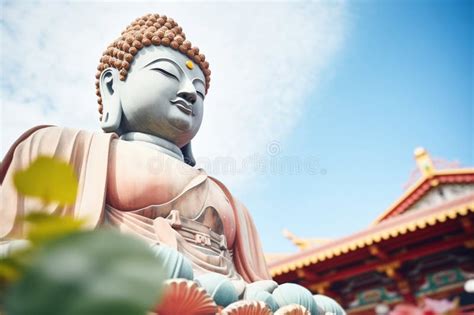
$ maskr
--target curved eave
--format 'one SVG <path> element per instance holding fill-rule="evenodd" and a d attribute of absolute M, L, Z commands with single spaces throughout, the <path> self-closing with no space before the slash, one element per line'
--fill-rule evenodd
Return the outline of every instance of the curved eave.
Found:
<path fill-rule="evenodd" d="M 310 249 L 286 258 L 270 263 L 269 268 L 273 277 L 278 276 L 334 257 L 343 255 L 348 253 L 407 233 L 411 233 L 446 221 L 455 219 L 460 216 L 464 216 L 470 213 L 474 213 L 474 194 L 473 194 L 445 204 L 441 206 L 428 209 L 415 211 L 380 223 L 367 229 L 348 237 L 332 242 L 320 247 Z"/>
<path fill-rule="evenodd" d="M 465 183 L 474 182 L 474 168 L 464 168 L 462 169 L 436 170 L 430 177 L 424 176 L 417 181 L 396 201 L 373 222 L 372 225 L 378 224 L 382 221 L 395 215 L 401 214 L 405 210 L 411 206 L 416 202 L 432 187 L 444 182 L 449 183 Z"/>

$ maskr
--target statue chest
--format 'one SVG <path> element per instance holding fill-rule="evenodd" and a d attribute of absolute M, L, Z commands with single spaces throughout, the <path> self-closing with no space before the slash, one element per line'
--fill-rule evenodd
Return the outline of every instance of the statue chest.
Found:
<path fill-rule="evenodd" d="M 147 156 L 143 159 L 136 155 L 132 164 L 124 164 L 125 155 L 110 157 L 111 162 L 108 171 L 107 196 L 106 195 L 107 204 L 118 210 L 153 220 L 159 217 L 166 218 L 170 220 L 181 220 L 184 225 L 189 225 L 192 229 L 203 230 L 207 229 L 218 235 L 224 235 L 228 246 L 232 247 L 235 237 L 236 226 L 232 205 L 223 191 L 204 171 L 192 168 L 178 160 L 165 156 L 161 153 L 153 152 L 153 156 Z"/>

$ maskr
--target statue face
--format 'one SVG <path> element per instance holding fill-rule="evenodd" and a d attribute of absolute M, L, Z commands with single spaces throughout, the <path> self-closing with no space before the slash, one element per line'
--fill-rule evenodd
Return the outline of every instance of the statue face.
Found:
<path fill-rule="evenodd" d="M 199 129 L 203 118 L 203 103 L 205 95 L 205 83 L 204 75 L 199 67 L 194 64 L 189 64 L 189 58 L 177 51 L 165 46 L 150 46 L 142 48 L 134 58 L 125 81 L 120 81 L 118 85 L 123 114 L 121 127 L 123 132 L 142 132 L 166 139 L 181 147 L 188 143 L 195 136 Z"/>

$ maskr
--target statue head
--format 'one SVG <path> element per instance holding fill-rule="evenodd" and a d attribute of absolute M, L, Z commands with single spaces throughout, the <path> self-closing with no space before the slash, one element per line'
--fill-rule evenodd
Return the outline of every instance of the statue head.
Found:
<path fill-rule="evenodd" d="M 190 151 L 189 144 L 200 128 L 203 116 L 203 102 L 209 86 L 210 78 L 209 64 L 202 53 L 187 40 L 182 30 L 173 19 L 155 14 L 149 14 L 134 21 L 107 49 L 100 60 L 96 77 L 96 84 L 101 126 L 105 132 L 115 132 L 121 134 L 132 132 L 139 132 L 162 138 L 175 144 L 185 153 Z"/>

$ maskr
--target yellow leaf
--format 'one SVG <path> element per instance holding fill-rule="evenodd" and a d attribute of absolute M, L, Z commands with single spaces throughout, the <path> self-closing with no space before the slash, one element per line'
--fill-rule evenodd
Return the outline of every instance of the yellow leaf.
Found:
<path fill-rule="evenodd" d="M 2 281 L 6 282 L 10 282 L 15 280 L 18 279 L 21 273 L 21 269 L 16 262 L 9 258 L 4 258 L 0 259 L 0 284 Z"/>
<path fill-rule="evenodd" d="M 57 202 L 62 205 L 72 204 L 75 200 L 77 192 L 77 178 L 72 167 L 65 162 L 51 157 L 40 156 L 26 169 L 17 172 L 14 176 L 14 183 L 17 190 L 22 194 L 26 196 L 37 197 L 41 198 L 44 203 Z"/>
<path fill-rule="evenodd" d="M 25 217 L 24 220 L 30 223 L 27 235 L 27 239 L 31 241 L 34 244 L 40 244 L 49 240 L 55 239 L 74 232 L 80 231 L 85 221 L 76 219 L 69 216 L 61 216 L 37 212 L 33 212 Z"/>

